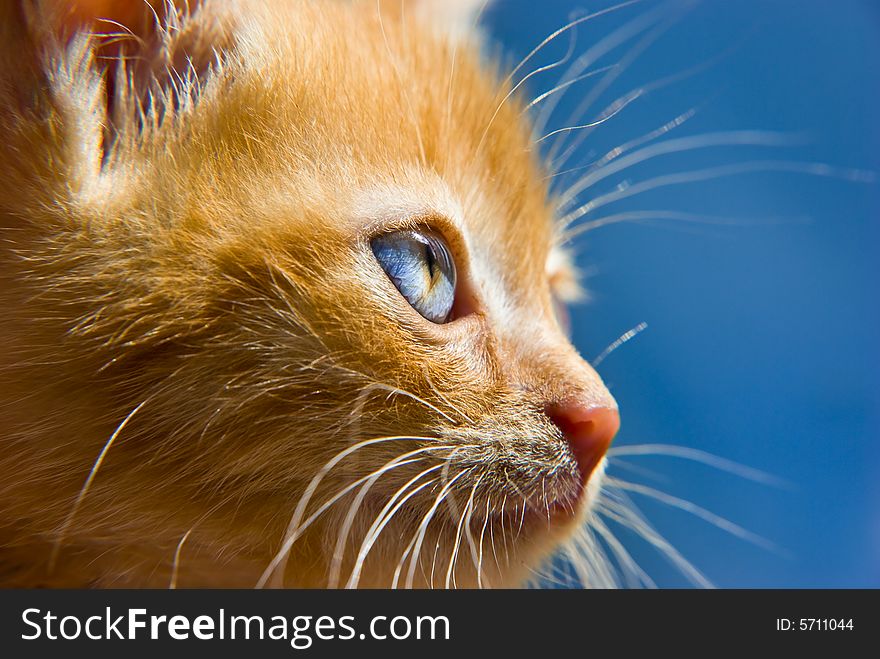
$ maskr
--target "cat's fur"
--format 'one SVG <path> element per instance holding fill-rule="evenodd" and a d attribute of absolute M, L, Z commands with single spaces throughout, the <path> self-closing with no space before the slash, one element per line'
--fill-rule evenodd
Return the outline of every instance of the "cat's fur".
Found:
<path fill-rule="evenodd" d="M 554 319 L 552 281 L 570 282 L 572 276 L 558 251 L 551 200 L 519 101 L 482 56 L 473 26 L 477 2 L 453 12 L 445 2 L 204 2 L 143 16 L 141 2 L 82 2 L 77 14 L 65 2 L 5 2 L 0 9 L 0 294 L 0 583 L 19 586 L 161 586 L 346 585 L 367 529 L 393 494 L 424 469 L 443 464 L 410 487 L 435 479 L 400 507 L 367 556 L 357 585 L 368 586 L 410 585 L 518 585 L 582 521 L 601 474 L 581 494 L 575 462 L 559 431 L 543 412 L 547 405 L 570 397 L 615 406 L 599 377 L 576 353 Z M 459 302 L 470 311 L 447 325 L 430 325 L 408 306 L 376 262 L 367 242 L 379 229 L 428 225 L 447 236 L 460 273 Z M 292 517 L 308 484 L 334 456 L 361 441 L 388 436 L 415 437 L 367 444 L 333 465 L 317 487 L 304 517 L 344 488 L 408 451 L 432 447 L 376 478 L 339 541 L 360 485 L 321 515 L 280 559 Z M 416 562 L 411 562 L 420 522 L 446 484 L 456 479 L 423 536 Z M 135 36 L 87 38 L 87 31 L 123 32 L 110 23 L 91 23 L 101 13 L 128 25 Z M 552 501 L 577 511 L 549 520 Z"/>

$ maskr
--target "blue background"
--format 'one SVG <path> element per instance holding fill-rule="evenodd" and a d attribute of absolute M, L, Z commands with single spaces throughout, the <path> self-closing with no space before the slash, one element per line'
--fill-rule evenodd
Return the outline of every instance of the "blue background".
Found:
<path fill-rule="evenodd" d="M 663 209 L 742 219 L 733 224 L 670 222 L 616 224 L 590 232 L 578 239 L 579 264 L 594 273 L 586 280 L 594 300 L 572 309 L 575 344 L 588 359 L 641 320 L 650 324 L 646 331 L 611 354 L 598 369 L 619 401 L 624 423 L 615 445 L 661 442 L 695 447 L 790 480 L 791 489 L 768 487 L 701 465 L 670 457 L 631 457 L 611 472 L 688 499 L 778 544 L 779 552 L 756 547 L 686 513 L 636 495 L 635 499 L 656 528 L 719 587 L 880 587 L 880 401 L 878 343 L 880 257 L 880 185 L 844 179 L 766 171 L 664 188 L 619 202 L 595 213 Z M 655 159 L 604 180 L 580 200 L 662 174 L 759 159 L 819 162 L 880 173 L 880 3 L 869 1 L 707 1 L 699 3 L 668 2 L 664 15 L 679 19 L 617 79 L 583 121 L 592 120 L 613 99 L 636 87 L 709 61 L 707 69 L 638 100 L 589 136 L 568 165 L 584 163 L 698 105 L 698 113 L 666 138 L 724 130 L 761 129 L 787 132 L 804 140 L 800 146 L 714 148 Z M 592 11 L 612 5 L 605 0 L 581 5 L 566 1 L 498 0 L 485 16 L 486 29 L 515 63 L 579 9 Z M 660 586 L 684 586 L 689 583 L 646 543 L 619 527 L 619 537 Z M 647 2 L 589 22 L 577 31 L 577 54 L 615 28 L 663 4 Z M 560 128 L 598 77 L 570 88 L 548 128 Z M 569 45 L 566 36 L 549 45 L 523 72 L 558 59 Z M 534 97 L 557 83 L 564 67 L 531 78 L 528 92 Z M 600 61 L 599 65 L 616 63 L 636 41 L 630 41 Z"/>

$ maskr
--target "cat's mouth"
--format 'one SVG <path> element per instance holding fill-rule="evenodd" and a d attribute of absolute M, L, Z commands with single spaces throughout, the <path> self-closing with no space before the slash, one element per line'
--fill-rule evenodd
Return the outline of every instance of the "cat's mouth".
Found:
<path fill-rule="evenodd" d="M 472 496 L 464 496 L 468 486 L 463 485 L 459 494 L 447 505 L 447 518 L 457 526 L 466 524 L 480 531 L 489 526 L 502 533 L 514 532 L 518 536 L 536 536 L 549 531 L 560 531 L 582 523 L 592 506 L 600 487 L 604 471 L 604 459 L 600 456 L 587 479 L 583 478 L 580 468 L 564 465 L 527 485 L 519 486 L 509 477 L 504 487 L 497 490 L 488 487 L 481 491 L 471 486 Z"/>
<path fill-rule="evenodd" d="M 450 494 L 450 514 L 463 513 L 469 520 L 504 527 L 515 524 L 517 529 L 566 527 L 583 520 L 598 492 L 604 472 L 605 454 L 619 428 L 620 420 L 616 407 L 596 407 L 576 399 L 546 406 L 542 413 L 552 422 L 552 429 L 542 436 L 533 426 L 499 436 L 490 434 L 492 441 L 481 444 L 465 437 L 465 447 L 453 451 L 444 479 L 451 479 L 455 473 L 462 476 Z"/>
<path fill-rule="evenodd" d="M 524 529 L 533 529 L 539 533 L 541 529 L 565 527 L 581 523 L 592 506 L 596 494 L 601 486 L 601 481 L 604 470 L 604 462 L 600 462 L 586 481 L 576 478 L 565 478 L 563 484 L 554 486 L 553 492 L 521 499 L 513 504 L 513 510 L 496 510 L 489 513 L 489 521 L 501 525 L 509 525 L 513 523 Z"/>
<path fill-rule="evenodd" d="M 341 585 L 348 583 L 380 586 L 429 585 L 434 571 L 445 570 L 451 583 L 478 585 L 483 578 L 497 585 L 515 586 L 528 576 L 523 572 L 539 564 L 572 539 L 585 524 L 602 482 L 604 455 L 610 436 L 599 442 L 603 450 L 585 458 L 574 451 L 569 437 L 508 430 L 502 434 L 459 434 L 432 441 L 394 457 L 381 467 L 361 465 L 342 490 L 347 493 L 341 512 L 327 521 L 332 534 L 338 525 L 332 584 Z M 396 566 L 389 574 L 377 556 L 397 556 Z M 352 560 L 351 578 L 343 580 L 340 567 Z M 316 510 L 328 510 L 339 497 L 333 497 Z M 575 429 L 578 433 L 595 434 L 592 428 Z M 345 549 L 347 543 L 356 545 L 353 553 Z"/>

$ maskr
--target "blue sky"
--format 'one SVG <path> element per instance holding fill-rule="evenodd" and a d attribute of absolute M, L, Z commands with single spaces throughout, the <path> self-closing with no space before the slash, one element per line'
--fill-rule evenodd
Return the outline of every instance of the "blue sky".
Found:
<path fill-rule="evenodd" d="M 856 175 L 823 176 L 767 170 L 662 187 L 623 198 L 582 218 L 645 210 L 685 213 L 710 221 L 619 223 L 585 233 L 575 244 L 594 300 L 573 310 L 574 342 L 587 359 L 596 355 L 622 333 L 644 320 L 649 329 L 610 355 L 598 368 L 620 403 L 623 425 L 616 444 L 668 443 L 701 449 L 791 481 L 792 488 L 768 487 L 701 465 L 669 457 L 630 457 L 612 473 L 694 502 L 775 543 L 777 551 L 756 547 L 682 511 L 635 497 L 656 528 L 717 585 L 724 587 L 880 587 L 880 294 L 880 184 L 855 181 Z M 750 129 L 781 132 L 792 145 L 716 147 L 655 158 L 604 179 L 580 196 L 581 203 L 659 176 L 756 161 L 823 163 L 844 169 L 880 171 L 880 3 L 868 1 L 708 0 L 701 3 L 647 1 L 586 23 L 577 31 L 576 56 L 622 25 L 661 6 L 660 26 L 645 50 L 614 80 L 577 124 L 594 120 L 605 106 L 631 90 L 686 70 L 690 75 L 640 98 L 587 136 L 562 168 L 580 166 L 696 107 L 696 114 L 662 139 Z M 514 64 L 576 11 L 597 11 L 611 2 L 497 0 L 484 22 Z M 621 529 L 621 539 L 661 586 L 685 586 L 687 582 L 647 545 Z M 547 128 L 561 128 L 602 77 L 596 76 L 569 88 Z M 524 72 L 565 55 L 568 35 L 546 47 Z M 564 67 L 530 78 L 528 90 L 534 96 L 555 86 Z M 596 62 L 600 67 L 622 61 L 649 29 Z M 574 174 L 556 179 L 562 184 L 575 181 Z"/>

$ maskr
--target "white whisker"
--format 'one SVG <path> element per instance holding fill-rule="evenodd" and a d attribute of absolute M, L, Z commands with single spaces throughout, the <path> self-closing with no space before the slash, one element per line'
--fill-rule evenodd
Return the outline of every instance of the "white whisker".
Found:
<path fill-rule="evenodd" d="M 605 113 L 597 119 L 586 124 L 563 127 L 552 131 L 535 140 L 534 143 L 538 144 L 550 138 L 560 134 L 594 128 L 610 120 L 623 110 L 630 103 L 638 98 L 638 94 L 622 102 L 616 107 Z"/>
<path fill-rule="evenodd" d="M 591 362 L 591 366 L 595 368 L 600 364 L 614 351 L 622 345 L 630 340 L 643 331 L 648 327 L 647 323 L 642 322 L 637 325 L 623 334 L 606 348 Z"/>
<path fill-rule="evenodd" d="M 518 63 L 507 77 L 504 84 L 506 84 L 513 80 L 516 75 L 523 66 L 543 48 L 562 34 L 581 24 L 598 17 L 637 3 L 642 0 L 631 0 L 572 20 L 568 23 L 555 31 L 543 40 Z"/>
<path fill-rule="evenodd" d="M 603 156 L 594 162 L 581 166 L 559 171 L 545 177 L 545 180 L 559 177 L 573 172 L 586 170 L 595 171 L 615 159 L 637 147 L 650 142 L 682 125 L 696 114 L 698 108 L 693 108 L 679 115 L 656 129 L 622 144 L 610 150 Z"/>
<path fill-rule="evenodd" d="M 486 581 L 486 585 L 490 587 L 488 580 L 485 580 L 483 573 L 483 545 L 485 533 L 487 527 L 490 519 L 490 499 L 487 495 L 486 502 L 486 508 L 484 520 L 480 535 L 478 556 L 477 569 L 477 585 L 479 589 L 484 588 L 484 580 Z"/>
<path fill-rule="evenodd" d="M 564 33 L 583 23 L 598 17 L 621 9 L 627 6 L 640 2 L 642 0 L 630 0 L 573 20 L 555 31 L 525 56 L 506 78 L 502 84 L 502 88 L 506 86 L 512 81 L 523 66 L 548 44 Z M 486 126 L 477 147 L 476 152 L 479 153 L 484 143 L 489 131 L 502 107 L 514 92 L 529 78 L 540 72 L 550 70 L 568 61 L 570 53 L 562 59 L 552 64 L 534 70 L 514 85 L 509 93 L 505 96 L 497 107 Z"/>
<path fill-rule="evenodd" d="M 438 469 L 443 465 L 439 464 L 424 470 L 412 478 L 400 488 L 394 494 L 380 511 L 366 533 L 358 552 L 355 563 L 350 576 L 346 584 L 346 588 L 353 588 L 357 587 L 364 561 L 383 530 L 402 506 L 416 494 L 426 487 L 437 482 L 437 478 L 427 481 L 400 498 L 406 490 L 424 476 Z"/>
<path fill-rule="evenodd" d="M 744 218 L 711 216 L 699 214 L 666 210 L 638 210 L 607 215 L 585 222 L 580 223 L 573 228 L 561 233 L 559 239 L 559 243 L 566 243 L 571 241 L 579 235 L 610 225 L 629 222 L 640 223 L 660 222 L 665 220 L 714 226 L 749 226 L 753 225 L 766 226 L 784 223 L 788 224 L 805 222 L 807 218 Z"/>
<path fill-rule="evenodd" d="M 638 564 L 602 520 L 594 515 L 590 522 L 591 527 L 603 538 L 616 557 L 623 573 L 628 587 L 639 587 L 643 585 L 653 589 L 657 587 L 656 583 L 649 576 Z"/>
<path fill-rule="evenodd" d="M 148 398 L 135 407 L 122 421 L 114 431 L 103 447 L 92 467 L 87 478 L 76 499 L 70 512 L 58 532 L 49 560 L 49 572 L 53 570 L 62 544 L 65 538 L 66 534 L 94 480 L 107 454 L 127 424 L 148 401 Z"/>
<path fill-rule="evenodd" d="M 624 456 L 651 456 L 655 455 L 677 457 L 701 463 L 749 480 L 766 485 L 783 489 L 793 489 L 794 485 L 790 482 L 767 473 L 706 452 L 702 450 L 681 446 L 662 444 L 642 444 L 634 445 L 613 446 L 607 453 L 609 459 Z"/>
<path fill-rule="evenodd" d="M 651 487 L 628 482 L 614 477 L 606 477 L 606 486 L 617 488 L 646 496 L 699 517 L 714 526 L 750 543 L 778 554 L 785 553 L 774 543 L 756 534 L 749 531 L 734 523 L 691 502 L 663 492 Z"/>
<path fill-rule="evenodd" d="M 457 480 L 470 472 L 472 468 L 461 472 L 448 481 L 441 490 L 431 507 L 423 518 L 417 530 L 417 539 L 413 550 L 407 575 L 406 586 L 407 589 L 412 588 L 416 566 L 420 552 L 428 526 L 435 513 Z"/>
<path fill-rule="evenodd" d="M 490 129 L 501 110 L 506 103 L 528 80 L 537 75 L 554 69 L 564 64 L 569 60 L 574 50 L 575 44 L 575 33 L 572 33 L 568 50 L 564 56 L 560 59 L 547 65 L 541 66 L 531 71 L 511 87 L 507 94 L 501 100 L 487 124 L 482 134 L 477 146 L 476 152 L 479 153 L 484 143 Z"/>
<path fill-rule="evenodd" d="M 554 94 L 563 91 L 572 85 L 589 78 L 606 72 L 617 65 L 609 65 L 588 72 L 558 85 L 551 89 L 537 96 L 523 108 L 521 114 L 524 114 L 532 108 Z"/>
<path fill-rule="evenodd" d="M 589 172 L 587 176 L 581 178 L 560 197 L 559 207 L 564 208 L 582 192 L 609 176 L 646 161 L 662 156 L 715 147 L 757 146 L 761 147 L 782 146 L 791 146 L 800 142 L 790 135 L 767 131 L 742 130 L 718 132 L 665 140 L 659 143 L 636 150 L 628 156 L 621 157 Z"/>
<path fill-rule="evenodd" d="M 610 86 L 618 78 L 658 39 L 673 25 L 676 19 L 672 19 L 663 22 L 652 29 L 644 36 L 627 52 L 619 63 L 602 78 L 571 114 L 566 123 L 570 123 L 583 116 Z M 611 114 L 614 116 L 631 102 L 648 92 L 647 88 L 643 87 L 627 93 L 613 102 L 603 114 L 608 114 L 612 108 L 619 107 L 618 111 Z M 585 132 L 576 138 L 571 147 L 572 152 L 586 138 L 589 132 Z M 553 161 L 561 143 L 557 141 L 548 153 L 548 160 Z"/>
<path fill-rule="evenodd" d="M 828 164 L 793 161 L 766 160 L 745 162 L 674 173 L 655 177 L 597 197 L 563 218 L 563 223 L 582 216 L 606 205 L 642 194 L 655 189 L 692 183 L 731 176 L 763 172 L 796 173 L 835 178 L 861 182 L 872 182 L 875 176 L 870 172 L 833 167 Z"/>
<path fill-rule="evenodd" d="M 454 573 L 460 546 L 462 535 L 462 530 L 466 519 L 469 519 L 468 514 L 472 507 L 476 490 L 481 480 L 481 478 L 474 483 L 470 496 L 462 512 L 457 526 L 453 548 L 450 558 L 445 581 L 445 586 L 448 590 L 451 584 L 455 588 L 455 580 Z"/>
<path fill-rule="evenodd" d="M 171 589 L 176 589 L 177 585 L 179 566 L 182 549 L 185 543 L 193 530 L 191 527 L 182 537 L 177 546 L 174 555 L 172 566 L 172 570 L 168 588 Z"/>
<path fill-rule="evenodd" d="M 388 436 L 364 440 L 340 452 L 325 464 L 313 478 L 301 496 L 287 529 L 282 547 L 270 563 L 258 581 L 256 587 L 262 588 L 278 567 L 285 561 L 290 549 L 297 538 L 295 534 L 300 527 L 300 523 L 313 494 L 327 473 L 340 462 L 353 453 L 368 446 L 391 441 L 439 441 L 434 438 L 413 436 Z M 316 518 L 314 514 L 310 520 Z"/>
<path fill-rule="evenodd" d="M 661 13 L 656 9 L 629 21 L 621 27 L 614 30 L 589 48 L 573 62 L 560 80 L 560 83 L 565 83 L 575 78 L 605 55 L 651 25 Z M 562 94 L 553 98 L 541 109 L 533 124 L 533 136 L 543 132 L 556 107 L 562 98 Z M 569 119 L 566 123 L 575 123 L 577 115 Z"/>
<path fill-rule="evenodd" d="M 606 500 L 597 504 L 596 511 L 630 529 L 659 550 L 662 555 L 668 559 L 695 585 L 702 588 L 713 588 L 712 583 L 640 515 L 632 504 L 627 501 L 620 501 Z"/>

